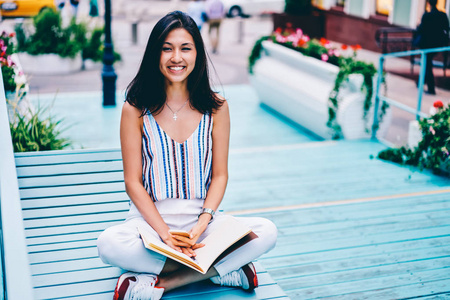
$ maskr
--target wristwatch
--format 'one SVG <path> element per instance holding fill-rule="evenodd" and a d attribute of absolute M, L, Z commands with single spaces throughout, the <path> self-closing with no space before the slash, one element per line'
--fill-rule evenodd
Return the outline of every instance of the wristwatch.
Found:
<path fill-rule="evenodd" d="M 203 214 L 206 213 L 211 215 L 211 220 L 213 219 L 215 212 L 213 209 L 207 208 L 202 208 L 202 209 L 199 214 L 198 217 Z"/>

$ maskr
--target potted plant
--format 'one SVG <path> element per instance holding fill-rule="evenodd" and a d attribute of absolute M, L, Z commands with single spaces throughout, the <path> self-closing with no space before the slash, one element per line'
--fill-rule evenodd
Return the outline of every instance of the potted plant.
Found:
<path fill-rule="evenodd" d="M 81 53 L 83 45 L 86 45 L 86 27 L 83 23 L 77 24 L 74 19 L 70 23 L 68 27 L 63 27 L 60 13 L 52 9 L 44 9 L 41 13 L 34 17 L 32 26 L 27 26 L 27 24 L 20 24 L 16 26 L 16 34 L 20 61 L 24 67 L 26 73 L 39 74 L 62 74 L 80 70 L 82 63 Z"/>
<path fill-rule="evenodd" d="M 286 116 L 324 139 L 337 138 L 355 139 L 368 137 L 374 112 L 372 106 L 374 91 L 376 70 L 373 64 L 366 63 L 356 59 L 356 52 L 360 47 L 356 45 L 351 46 L 343 45 L 339 47 L 324 39 L 311 39 L 303 33 L 301 29 L 288 28 L 284 30 L 278 28 L 271 36 L 262 38 L 256 43 L 249 60 L 250 79 L 258 94 L 260 101 Z M 378 114 L 386 122 L 381 122 L 378 135 L 383 135 L 388 126 L 390 118 L 390 112 L 384 102 Z"/>
<path fill-rule="evenodd" d="M 390 148 L 382 151 L 377 155 L 381 159 L 409 166 L 418 167 L 420 170 L 427 169 L 431 170 L 434 174 L 450 177 L 450 105 L 445 106 L 442 101 L 438 100 L 433 105 L 435 113 L 427 118 L 423 118 L 418 122 L 421 133 L 421 139 L 415 147 L 410 147 Z"/>

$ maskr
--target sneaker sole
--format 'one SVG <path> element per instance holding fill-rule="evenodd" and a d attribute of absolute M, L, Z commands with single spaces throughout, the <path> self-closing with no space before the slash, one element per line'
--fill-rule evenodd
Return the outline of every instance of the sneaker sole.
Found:
<path fill-rule="evenodd" d="M 249 288 L 243 290 L 251 292 L 252 291 L 257 287 L 258 287 L 258 280 L 256 270 L 252 262 L 242 267 L 242 269 L 247 278 L 247 279 L 249 283 Z"/>
<path fill-rule="evenodd" d="M 123 300 L 130 283 L 131 278 L 134 277 L 134 281 L 136 281 L 135 277 L 136 273 L 130 272 L 126 272 L 120 276 L 116 285 L 114 292 L 113 300 Z"/>

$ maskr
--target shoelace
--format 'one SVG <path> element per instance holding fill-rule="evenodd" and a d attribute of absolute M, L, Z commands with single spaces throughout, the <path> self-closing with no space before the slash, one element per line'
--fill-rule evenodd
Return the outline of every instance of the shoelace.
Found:
<path fill-rule="evenodd" d="M 220 284 L 224 286 L 242 286 L 242 277 L 240 273 L 243 270 L 239 269 L 241 270 L 231 272 L 222 277 L 220 277 Z"/>
<path fill-rule="evenodd" d="M 140 274 L 138 283 L 134 286 L 130 294 L 130 300 L 152 299 L 154 289 L 157 279 L 157 277 L 152 275 L 148 275 Z"/>

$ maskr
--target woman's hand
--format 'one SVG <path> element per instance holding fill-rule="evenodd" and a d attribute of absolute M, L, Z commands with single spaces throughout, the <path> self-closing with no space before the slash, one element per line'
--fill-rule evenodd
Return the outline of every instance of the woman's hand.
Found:
<path fill-rule="evenodd" d="M 190 257 L 195 257 L 196 255 L 197 254 L 193 251 L 204 246 L 204 244 L 197 244 L 189 238 L 179 235 L 171 233 L 169 238 L 163 241 L 172 248 Z"/>

